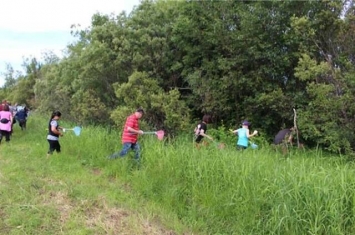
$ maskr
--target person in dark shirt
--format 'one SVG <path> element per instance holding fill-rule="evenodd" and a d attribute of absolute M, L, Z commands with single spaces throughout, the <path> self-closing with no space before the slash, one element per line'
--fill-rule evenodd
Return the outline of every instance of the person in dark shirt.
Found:
<path fill-rule="evenodd" d="M 213 138 L 205 133 L 207 133 L 207 124 L 211 122 L 211 116 L 209 115 L 204 115 L 202 121 L 197 126 L 194 131 L 195 133 L 195 138 L 196 146 L 199 147 L 202 142 L 203 138 L 205 137 L 211 140 L 213 140 Z"/>
<path fill-rule="evenodd" d="M 48 123 L 48 131 L 47 140 L 49 144 L 49 149 L 47 153 L 47 157 L 48 157 L 53 154 L 54 150 L 55 151 L 58 153 L 62 152 L 61 151 L 61 147 L 59 141 L 59 137 L 64 135 L 62 134 L 63 133 L 59 131 L 64 129 L 58 125 L 60 124 L 58 122 L 61 117 L 61 112 L 59 111 L 54 111 L 52 114 L 50 119 Z"/>

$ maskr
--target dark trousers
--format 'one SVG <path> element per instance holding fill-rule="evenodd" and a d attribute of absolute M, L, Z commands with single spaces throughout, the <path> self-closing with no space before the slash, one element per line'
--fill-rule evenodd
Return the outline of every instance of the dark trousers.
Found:
<path fill-rule="evenodd" d="M 238 145 L 237 146 L 237 150 L 245 150 L 247 147 L 246 146 Z"/>
<path fill-rule="evenodd" d="M 62 152 L 61 151 L 61 147 L 58 140 L 48 140 L 49 145 L 49 149 L 48 154 L 52 154 L 55 150 L 58 153 Z"/>
<path fill-rule="evenodd" d="M 26 129 L 26 121 L 28 120 L 24 119 L 19 119 L 21 120 L 17 120 L 19 121 L 19 126 L 21 127 L 21 131 L 22 130 Z"/>
<path fill-rule="evenodd" d="M 4 135 L 5 137 L 6 142 L 9 142 L 10 140 L 10 138 L 11 132 L 6 131 L 2 130 L 0 130 L 0 144 Z"/>

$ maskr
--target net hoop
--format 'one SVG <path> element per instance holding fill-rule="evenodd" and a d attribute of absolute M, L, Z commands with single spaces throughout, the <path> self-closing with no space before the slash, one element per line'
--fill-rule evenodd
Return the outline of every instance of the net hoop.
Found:
<path fill-rule="evenodd" d="M 157 137 L 159 140 L 163 140 L 165 134 L 163 130 L 158 131 L 156 133 Z"/>

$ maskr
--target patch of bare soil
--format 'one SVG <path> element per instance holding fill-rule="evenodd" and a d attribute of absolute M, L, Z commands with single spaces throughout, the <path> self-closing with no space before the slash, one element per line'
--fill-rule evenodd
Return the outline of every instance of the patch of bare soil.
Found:
<path fill-rule="evenodd" d="M 140 215 L 125 209 L 119 208 L 111 208 L 106 205 L 105 201 L 102 197 L 98 206 L 89 208 L 86 212 L 86 225 L 90 228 L 100 228 L 105 231 L 105 234 L 111 234 L 130 235 L 134 234 L 151 235 L 175 235 L 176 233 L 170 230 L 165 229 L 161 225 L 156 222 L 150 221 L 144 218 Z"/>
<path fill-rule="evenodd" d="M 92 173 L 95 175 L 100 175 L 101 174 L 101 170 L 97 168 L 93 168 L 95 169 L 92 169 Z"/>
<path fill-rule="evenodd" d="M 70 216 L 70 214 L 73 208 L 72 202 L 71 201 L 67 194 L 66 194 L 62 192 L 50 192 L 50 198 L 49 196 L 46 200 L 45 198 L 44 204 L 54 204 L 60 214 L 60 220 L 62 224 L 66 223 Z"/>
<path fill-rule="evenodd" d="M 95 201 L 83 200 L 78 204 L 72 201 L 66 193 L 58 192 L 47 192 L 44 202 L 45 205 L 54 205 L 60 214 L 60 222 L 64 228 L 66 222 L 70 219 L 71 214 L 78 209 L 78 207 L 84 208 L 83 213 L 85 226 L 100 234 L 108 234 L 133 235 L 131 234 L 140 235 L 176 235 L 175 232 L 164 228 L 158 221 L 151 221 L 145 218 L 141 215 L 123 208 L 114 207 L 110 207 L 107 205 L 104 196 Z"/>
<path fill-rule="evenodd" d="M 62 227 L 70 220 L 71 216 L 82 219 L 86 227 L 91 229 L 96 234 L 110 234 L 114 235 L 118 234 L 123 235 L 174 235 L 178 233 L 163 227 L 158 219 L 148 219 L 142 215 L 124 208 L 108 206 L 104 196 L 100 197 L 95 200 L 86 200 L 76 201 L 71 199 L 66 192 L 51 191 L 49 192 L 44 189 L 39 191 L 44 205 L 50 205 L 55 207 L 59 213 Z M 57 182 L 49 179 L 45 179 L 47 185 L 61 184 L 61 181 Z M 101 174 L 100 169 L 93 169 L 93 174 Z M 130 189 L 129 185 L 122 185 L 128 192 Z M 79 210 L 81 214 L 72 214 L 74 213 L 78 213 Z"/>

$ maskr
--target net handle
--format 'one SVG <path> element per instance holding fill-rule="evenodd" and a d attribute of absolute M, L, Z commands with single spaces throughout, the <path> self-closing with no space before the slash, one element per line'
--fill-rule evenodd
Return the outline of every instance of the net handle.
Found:
<path fill-rule="evenodd" d="M 160 131 L 151 131 L 143 132 L 143 134 L 155 134 L 159 140 L 162 140 L 164 138 L 165 132 L 162 130 L 158 130 Z"/>

